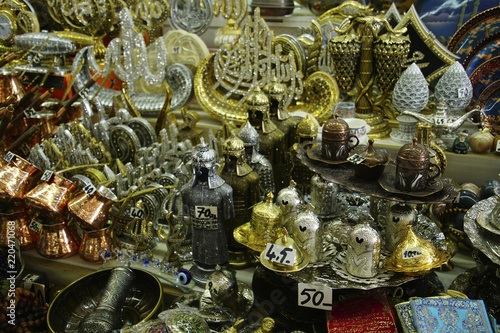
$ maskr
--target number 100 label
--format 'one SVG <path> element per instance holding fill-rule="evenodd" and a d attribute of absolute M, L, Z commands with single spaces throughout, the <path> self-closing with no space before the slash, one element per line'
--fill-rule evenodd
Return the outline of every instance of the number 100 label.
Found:
<path fill-rule="evenodd" d="M 298 283 L 298 305 L 300 306 L 307 307 L 324 310 L 331 310 L 333 302 L 332 303 L 333 294 L 332 289 L 328 287 L 303 283 Z"/>

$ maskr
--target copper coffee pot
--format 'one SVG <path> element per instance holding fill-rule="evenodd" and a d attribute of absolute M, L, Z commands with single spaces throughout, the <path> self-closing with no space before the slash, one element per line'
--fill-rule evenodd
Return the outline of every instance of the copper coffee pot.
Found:
<path fill-rule="evenodd" d="M 38 241 L 39 236 L 37 232 L 29 228 L 30 223 L 32 219 L 29 216 L 27 211 L 23 210 L 18 210 L 14 212 L 6 214 L 0 214 L 0 246 L 5 247 L 9 245 L 9 240 L 13 236 L 20 241 L 20 249 L 23 251 L 33 249 Z"/>
<path fill-rule="evenodd" d="M 38 182 L 43 173 L 42 171 L 35 166 L 19 156 L 11 153 L 6 154 L 3 159 L 10 161 L 0 169 L 0 199 L 14 199 L 23 200 L 28 191 L 30 191 Z"/>
<path fill-rule="evenodd" d="M 51 259 L 57 259 L 70 257 L 78 252 L 79 245 L 75 238 L 68 228 L 65 222 L 54 224 L 44 224 L 41 229 L 39 239 L 36 246 L 37 252 L 42 256 Z"/>
<path fill-rule="evenodd" d="M 115 194 L 106 187 L 100 186 L 90 195 L 84 192 L 83 192 L 77 196 L 68 203 L 68 208 L 70 215 L 76 218 L 81 223 L 83 228 L 87 228 L 93 230 L 98 230 L 104 227 L 108 220 L 108 215 L 111 208 L 118 200 Z"/>

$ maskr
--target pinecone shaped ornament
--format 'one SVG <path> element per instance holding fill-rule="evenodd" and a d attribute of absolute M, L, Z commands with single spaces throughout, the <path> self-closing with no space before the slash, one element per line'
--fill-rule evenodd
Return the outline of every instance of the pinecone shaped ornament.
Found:
<path fill-rule="evenodd" d="M 435 90 L 435 98 L 438 103 L 442 101 L 445 102 L 451 112 L 456 113 L 463 113 L 464 109 L 469 105 L 472 98 L 472 93 L 473 91 L 472 84 L 463 66 L 458 62 L 456 62 L 448 68 L 436 85 Z"/>
<path fill-rule="evenodd" d="M 429 90 L 427 82 L 419 67 L 413 62 L 403 73 L 397 82 L 394 88 L 392 101 L 395 107 L 401 112 L 406 111 L 419 112 L 423 110 L 428 103 L 429 95 Z"/>

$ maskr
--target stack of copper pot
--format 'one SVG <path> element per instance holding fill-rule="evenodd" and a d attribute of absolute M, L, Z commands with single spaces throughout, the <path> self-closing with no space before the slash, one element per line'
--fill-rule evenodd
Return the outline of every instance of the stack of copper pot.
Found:
<path fill-rule="evenodd" d="M 55 172 L 41 170 L 18 155 L 8 152 L 3 159 L 3 165 L 0 170 L 0 200 L 3 207 L 1 217 L 2 227 L 0 246 L 8 241 L 6 235 L 7 225 L 16 224 L 15 237 L 19 239 L 22 251 L 36 247 L 37 252 L 44 257 L 53 259 L 64 258 L 74 255 L 78 252 L 83 259 L 95 262 L 102 261 L 102 251 L 110 251 L 113 244 L 111 227 L 106 225 L 109 210 L 116 201 L 116 196 L 108 189 L 102 186 L 95 188 L 91 183 L 83 189 L 74 183 Z M 67 226 L 71 219 L 78 223 L 83 235 L 81 239 Z"/>

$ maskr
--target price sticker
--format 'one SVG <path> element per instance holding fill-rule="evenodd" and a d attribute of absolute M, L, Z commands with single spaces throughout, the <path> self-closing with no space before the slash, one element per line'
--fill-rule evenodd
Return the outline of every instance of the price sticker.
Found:
<path fill-rule="evenodd" d="M 51 180 L 51 179 L 54 174 L 54 172 L 49 170 L 46 170 L 43 174 L 41 178 L 42 181 L 47 181 L 47 182 Z"/>
<path fill-rule="evenodd" d="M 33 58 L 33 62 L 36 64 L 40 63 L 40 62 L 42 58 L 40 54 L 36 54 Z"/>
<path fill-rule="evenodd" d="M 33 230 L 34 232 L 39 233 L 42 227 L 42 224 L 39 222 L 35 220 L 32 220 L 29 225 L 29 229 Z"/>
<path fill-rule="evenodd" d="M 276 262 L 282 264 L 293 266 L 295 262 L 296 249 L 286 247 L 270 243 L 267 243 L 264 258 L 270 261 Z"/>
<path fill-rule="evenodd" d="M 446 119 L 444 118 L 435 118 L 435 124 L 438 125 L 445 125 L 446 123 Z"/>
<path fill-rule="evenodd" d="M 131 207 L 129 214 L 131 217 L 135 218 L 139 218 L 139 219 L 143 218 L 145 214 L 144 210 L 136 207 Z"/>
<path fill-rule="evenodd" d="M 8 151 L 4 157 L 4 159 L 3 157 L 4 161 L 9 162 L 7 163 L 11 162 L 15 155 L 16 154 L 11 153 L 13 152 Z"/>
<path fill-rule="evenodd" d="M 358 164 L 362 163 L 365 159 L 364 157 L 358 154 L 353 154 L 353 155 L 348 157 L 347 160 L 352 163 L 354 164 Z"/>
<path fill-rule="evenodd" d="M 92 184 L 88 184 L 81 189 L 89 196 L 91 196 L 96 190 L 95 186 Z"/>
<path fill-rule="evenodd" d="M 330 287 L 308 284 L 299 282 L 298 287 L 298 305 L 300 306 L 307 307 L 324 310 L 331 310 L 332 308 L 333 291 Z"/>
<path fill-rule="evenodd" d="M 175 46 L 173 47 L 172 48 L 172 53 L 175 54 L 180 54 L 182 50 L 180 46 Z"/>
<path fill-rule="evenodd" d="M 500 152 L 500 140 L 498 140 L 497 143 L 495 150 L 496 152 Z"/>
<path fill-rule="evenodd" d="M 412 259 L 417 258 L 422 256 L 422 249 L 419 247 L 414 247 L 416 248 L 403 249 L 402 252 L 403 259 Z"/>
<path fill-rule="evenodd" d="M 468 94 L 468 89 L 464 87 L 460 88 L 458 88 L 458 98 L 466 98 Z"/>
<path fill-rule="evenodd" d="M 90 90 L 87 88 L 83 88 L 85 89 L 80 90 L 79 94 L 82 98 L 87 99 L 89 99 L 90 95 Z"/>
<path fill-rule="evenodd" d="M 29 108 L 24 111 L 25 116 L 28 118 L 35 118 L 36 116 L 36 112 L 34 108 Z"/>
<path fill-rule="evenodd" d="M 217 206 L 195 206 L 195 214 L 197 219 L 217 219 L 218 217 L 218 213 Z"/>

